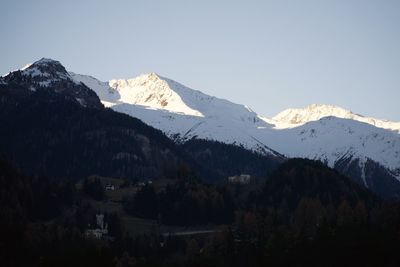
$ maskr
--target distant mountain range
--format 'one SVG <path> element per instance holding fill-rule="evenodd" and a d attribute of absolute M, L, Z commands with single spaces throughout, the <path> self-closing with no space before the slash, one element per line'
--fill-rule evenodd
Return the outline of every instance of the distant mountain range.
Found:
<path fill-rule="evenodd" d="M 319 160 L 349 176 L 358 183 L 385 197 L 400 197 L 400 122 L 392 122 L 362 116 L 336 106 L 326 105 L 311 105 L 303 109 L 288 109 L 271 118 L 263 117 L 244 105 L 236 104 L 229 101 L 210 96 L 153 73 L 142 75 L 132 79 L 103 82 L 93 77 L 69 72 L 58 62 L 50 59 L 42 59 L 30 65 L 2 77 L 0 83 L 4 87 L 12 85 L 22 86 L 32 93 L 47 87 L 55 88 L 56 92 L 67 98 L 71 98 L 83 107 L 100 108 L 100 101 L 105 106 L 117 111 L 139 119 L 151 126 L 162 131 L 179 145 L 183 145 L 189 141 L 198 140 L 216 141 L 241 147 L 271 158 L 299 157 Z"/>

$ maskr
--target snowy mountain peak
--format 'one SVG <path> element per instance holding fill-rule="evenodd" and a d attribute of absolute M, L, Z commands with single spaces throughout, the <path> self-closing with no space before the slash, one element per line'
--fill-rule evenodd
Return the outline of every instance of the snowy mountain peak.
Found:
<path fill-rule="evenodd" d="M 149 80 L 155 80 L 162 79 L 157 73 L 153 72 L 147 74 L 143 74 L 143 76 L 147 76 Z"/>
<path fill-rule="evenodd" d="M 9 85 L 17 85 L 31 92 L 42 91 L 50 91 L 61 94 L 72 100 L 73 99 L 78 102 L 81 106 L 99 108 L 103 107 L 97 95 L 85 85 L 74 79 L 72 77 L 65 68 L 59 61 L 47 58 L 43 58 L 33 63 L 25 65 L 23 68 L 12 72 L 0 78 L 0 84 Z"/>
<path fill-rule="evenodd" d="M 144 74 L 132 79 L 117 79 L 109 81 L 109 87 L 110 87 L 117 91 L 120 97 L 119 102 L 145 106 L 151 109 L 160 109 L 172 112 L 186 114 L 184 115 L 199 116 L 203 116 L 202 113 L 194 108 L 190 100 L 185 93 L 186 91 L 184 86 L 160 76 L 155 73 L 151 73 L 147 74 Z"/>
<path fill-rule="evenodd" d="M 43 58 L 31 64 L 24 65 L 24 67 L 18 70 L 11 72 L 3 77 L 4 81 L 11 80 L 15 79 L 18 76 L 22 76 L 26 79 L 42 87 L 46 87 L 55 82 L 66 81 L 77 83 L 71 77 L 62 64 L 58 61 L 51 59 L 47 58 Z M 31 85 L 31 90 L 37 90 L 36 86 Z"/>
<path fill-rule="evenodd" d="M 21 69 L 21 70 L 24 75 L 37 76 L 41 75 L 42 76 L 50 76 L 54 78 L 70 78 L 64 66 L 58 61 L 51 59 L 47 58 L 43 58 L 31 64 L 26 65 L 25 67 Z"/>
<path fill-rule="evenodd" d="M 333 105 L 315 104 L 311 104 L 304 108 L 296 109 L 288 109 L 281 112 L 271 119 L 282 123 L 295 124 L 303 124 L 310 121 L 318 120 L 324 117 L 329 116 L 334 116 L 344 118 L 350 117 L 354 115 L 351 111 Z"/>
<path fill-rule="evenodd" d="M 381 120 L 373 118 L 365 117 L 361 115 L 356 114 L 349 110 L 336 106 L 332 105 L 318 104 L 312 104 L 302 108 L 288 109 L 281 112 L 275 116 L 271 120 L 276 126 L 276 128 L 290 128 L 297 127 L 306 123 L 319 120 L 322 118 L 331 116 L 345 119 L 349 119 L 358 121 L 370 124 L 377 127 L 395 131 L 400 133 L 400 122 L 393 122 L 385 120 Z"/>
<path fill-rule="evenodd" d="M 334 105 L 324 104 L 311 104 L 306 107 L 306 109 L 312 112 L 326 113 L 331 114 L 338 114 L 343 113 L 348 114 L 352 114 L 352 111 Z"/>
<path fill-rule="evenodd" d="M 56 65 L 60 65 L 62 64 L 58 61 L 50 58 L 46 58 L 44 57 L 40 59 L 33 63 L 33 64 L 38 65 L 47 65 L 51 64 Z"/>
<path fill-rule="evenodd" d="M 246 106 L 233 103 L 227 100 L 207 95 L 197 90 L 192 89 L 173 80 L 164 77 L 154 73 L 143 74 L 135 78 L 129 79 L 115 79 L 108 82 L 102 82 L 90 76 L 82 75 L 69 72 L 73 79 L 86 85 L 98 94 L 104 105 L 111 107 L 124 104 L 131 105 L 136 105 L 149 110 L 160 110 L 181 115 L 189 116 L 225 119 L 229 118 L 243 122 L 247 122 L 253 125 L 259 123 L 266 127 L 265 121 L 261 120 L 256 113 Z"/>

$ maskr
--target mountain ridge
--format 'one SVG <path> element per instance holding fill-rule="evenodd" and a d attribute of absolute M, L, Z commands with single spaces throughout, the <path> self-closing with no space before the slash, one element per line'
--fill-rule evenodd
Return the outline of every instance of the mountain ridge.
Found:
<path fill-rule="evenodd" d="M 329 166 L 352 175 L 354 180 L 373 190 L 378 183 L 379 177 L 385 176 L 389 182 L 379 190 L 387 192 L 393 184 L 399 183 L 400 175 L 400 137 L 396 122 L 385 121 L 361 116 L 343 108 L 330 105 L 311 105 L 303 109 L 290 109 L 282 112 L 272 118 L 265 118 L 244 105 L 236 104 L 226 100 L 217 98 L 192 89 L 172 80 L 153 73 L 141 75 L 132 79 L 122 79 L 102 82 L 93 77 L 68 72 L 69 77 L 79 84 L 91 89 L 98 95 L 103 105 L 119 112 L 138 118 L 153 127 L 162 131 L 177 143 L 184 143 L 193 139 L 211 140 L 239 146 L 264 155 L 308 158 L 322 161 Z M 378 168 L 366 167 L 372 164 Z M 6 80 L 7 76 L 1 79 Z"/>

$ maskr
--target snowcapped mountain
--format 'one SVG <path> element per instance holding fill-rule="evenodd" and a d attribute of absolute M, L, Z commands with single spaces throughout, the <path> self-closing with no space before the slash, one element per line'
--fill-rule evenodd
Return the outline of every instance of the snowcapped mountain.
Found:
<path fill-rule="evenodd" d="M 387 185 L 381 186 L 377 176 L 384 175 L 388 185 L 399 184 L 400 174 L 400 123 L 365 117 L 339 107 L 328 105 L 311 105 L 303 109 L 288 109 L 271 118 L 260 116 L 248 107 L 206 95 L 176 82 L 153 73 L 126 80 L 112 80 L 108 82 L 101 82 L 92 77 L 70 73 L 72 78 L 85 84 L 96 92 L 105 105 L 117 111 L 136 117 L 161 130 L 176 141 L 184 142 L 193 138 L 215 140 L 244 147 L 264 154 L 283 155 L 290 157 L 301 157 L 321 160 L 331 167 L 351 176 L 358 182 L 376 191 L 390 191 Z"/>
<path fill-rule="evenodd" d="M 277 130 L 270 134 L 269 139 L 272 143 L 276 145 L 271 147 L 282 153 L 291 157 L 301 157 L 321 160 L 331 167 L 334 167 L 340 170 L 355 162 L 359 166 L 358 176 L 359 182 L 369 187 L 373 186 L 371 179 L 366 177 L 371 176 L 366 167 L 367 163 L 371 161 L 376 162 L 385 167 L 389 173 L 394 178 L 400 179 L 400 137 L 398 133 L 375 127 L 371 125 L 353 120 L 340 118 L 329 116 L 316 121 L 309 122 L 297 127 Z"/>
<path fill-rule="evenodd" d="M 39 87 L 49 87 L 53 83 L 64 81 L 71 82 L 76 84 L 80 84 L 73 79 L 72 79 L 69 74 L 61 64 L 60 62 L 47 58 L 43 58 L 31 64 L 28 64 L 19 70 L 13 71 L 6 75 L 2 77 L 5 81 L 10 81 L 14 77 L 18 75 L 23 77 L 25 81 L 32 83 L 30 89 L 34 91 Z"/>
<path fill-rule="evenodd" d="M 19 70 L 13 71 L 6 75 L 0 77 L 0 84 L 16 86 L 16 87 L 25 89 L 25 93 L 30 93 L 38 91 L 51 91 L 69 98 L 72 100 L 76 101 L 81 105 L 85 107 L 93 107 L 98 108 L 102 106 L 97 95 L 85 85 L 72 78 L 61 63 L 55 60 L 43 58 L 31 64 L 29 64 Z"/>
<path fill-rule="evenodd" d="M 321 160 L 330 166 L 352 177 L 355 181 L 368 187 L 379 194 L 392 197 L 400 197 L 400 123 L 365 117 L 339 107 L 328 105 L 311 105 L 303 109 L 288 109 L 269 119 L 259 115 L 246 106 L 233 103 L 227 100 L 217 98 L 189 88 L 177 82 L 153 73 L 147 74 L 131 79 L 121 79 L 102 82 L 93 77 L 66 71 L 59 62 L 43 59 L 27 67 L 1 78 L 0 82 L 8 83 L 19 77 L 32 90 L 58 84 L 55 88 L 61 92 L 73 92 L 74 97 L 82 93 L 78 90 L 67 90 L 63 83 L 75 88 L 79 87 L 81 91 L 92 89 L 98 96 L 105 106 L 137 118 L 156 128 L 161 130 L 174 140 L 182 143 L 192 139 L 214 140 L 243 147 L 265 155 L 308 158 Z"/>

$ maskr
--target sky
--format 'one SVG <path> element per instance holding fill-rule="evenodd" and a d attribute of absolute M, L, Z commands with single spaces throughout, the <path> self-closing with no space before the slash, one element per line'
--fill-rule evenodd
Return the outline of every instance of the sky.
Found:
<path fill-rule="evenodd" d="M 270 117 L 287 108 L 296 108 L 315 103 L 337 105 L 367 116 L 400 121 L 400 0 L 283 0 L 203 1 L 176 0 L 84 1 L 0 0 L 0 76 L 43 57 L 59 60 L 69 70 L 78 73 L 91 75 L 103 81 L 118 78 L 131 78 L 143 73 L 154 72 L 211 95 L 249 106 L 259 114 Z"/>

